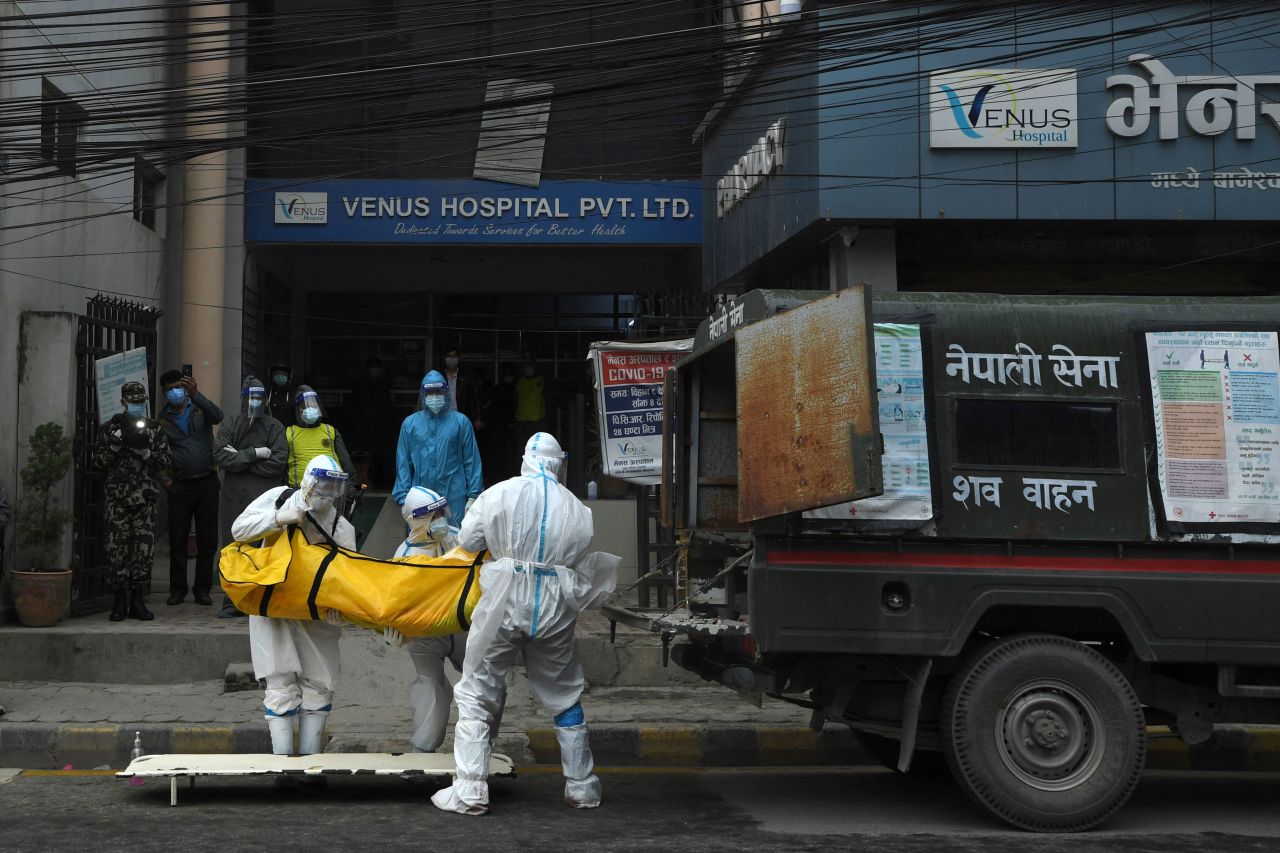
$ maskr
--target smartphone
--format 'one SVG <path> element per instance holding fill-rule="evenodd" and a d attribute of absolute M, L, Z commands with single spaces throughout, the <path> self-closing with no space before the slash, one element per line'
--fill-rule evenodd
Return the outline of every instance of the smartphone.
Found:
<path fill-rule="evenodd" d="M 181 371 L 184 377 L 192 377 L 192 364 L 183 364 L 181 367 Z"/>

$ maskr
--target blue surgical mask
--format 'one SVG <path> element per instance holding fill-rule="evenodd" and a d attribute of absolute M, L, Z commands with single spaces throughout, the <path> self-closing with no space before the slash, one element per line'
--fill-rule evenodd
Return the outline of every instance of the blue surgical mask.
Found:
<path fill-rule="evenodd" d="M 180 387 L 174 387 L 165 391 L 166 398 L 169 403 L 176 406 L 181 404 L 186 398 L 186 393 L 184 389 Z"/>
<path fill-rule="evenodd" d="M 436 518 L 429 526 L 429 534 L 432 539 L 438 541 L 444 538 L 448 532 L 448 524 L 446 520 L 442 518 Z"/>
<path fill-rule="evenodd" d="M 301 418 L 304 423 L 308 425 L 312 425 L 316 423 L 320 420 L 321 414 L 320 409 L 313 407 L 307 407 L 302 410 Z"/>
<path fill-rule="evenodd" d="M 250 399 L 247 404 L 247 409 L 250 415 L 261 414 L 263 407 L 263 402 L 259 399 Z"/>
<path fill-rule="evenodd" d="M 440 395 L 427 396 L 425 403 L 427 407 L 433 414 L 437 414 L 443 410 L 446 404 L 444 396 Z"/>
<path fill-rule="evenodd" d="M 146 402 L 142 402 L 138 403 L 126 403 L 126 411 L 129 416 L 134 417 L 143 417 L 146 413 Z"/>

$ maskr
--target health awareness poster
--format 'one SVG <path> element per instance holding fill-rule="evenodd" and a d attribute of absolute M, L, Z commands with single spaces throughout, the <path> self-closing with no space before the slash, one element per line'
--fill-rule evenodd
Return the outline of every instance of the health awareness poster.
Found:
<path fill-rule="evenodd" d="M 1276 333 L 1259 331 L 1183 331 L 1146 334 L 1155 425 L 1158 478 L 1167 521 L 1180 523 L 1227 524 L 1280 522 L 1280 387 L 1280 362 Z"/>
<path fill-rule="evenodd" d="M 600 427 L 602 467 L 605 474 L 644 485 L 655 485 L 660 483 L 664 410 L 663 403 L 665 373 L 692 348 L 692 339 L 677 341 L 643 344 L 604 342 L 592 344 L 590 357 L 594 364 Z"/>
<path fill-rule="evenodd" d="M 931 494 L 920 328 L 914 324 L 875 323 L 874 330 L 879 419 L 885 450 L 883 458 L 884 493 L 880 496 L 823 508 L 806 513 L 806 517 L 831 519 L 842 518 L 877 520 L 925 521 L 933 517 Z"/>

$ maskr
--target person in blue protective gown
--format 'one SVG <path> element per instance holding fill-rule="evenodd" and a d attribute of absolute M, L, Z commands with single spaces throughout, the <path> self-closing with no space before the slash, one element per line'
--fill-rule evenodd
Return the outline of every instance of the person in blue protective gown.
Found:
<path fill-rule="evenodd" d="M 423 378 L 417 411 L 405 419 L 401 427 L 396 453 L 397 475 L 392 494 L 396 504 L 403 506 L 410 488 L 421 486 L 442 494 L 448 501 L 448 523 L 455 527 L 459 526 L 471 504 L 483 490 L 481 459 L 472 425 L 466 416 L 450 408 L 447 382 L 440 372 L 432 370 Z"/>

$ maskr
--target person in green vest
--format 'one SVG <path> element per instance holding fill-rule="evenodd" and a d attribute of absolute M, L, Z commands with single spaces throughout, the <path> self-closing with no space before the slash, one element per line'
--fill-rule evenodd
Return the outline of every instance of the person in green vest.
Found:
<path fill-rule="evenodd" d="M 286 483 L 289 487 L 298 488 L 311 460 L 320 455 L 335 456 L 343 471 L 354 478 L 355 468 L 341 436 L 335 427 L 325 422 L 318 395 L 309 385 L 298 385 L 295 397 L 295 411 L 296 424 L 286 428 L 286 441 L 288 448 L 286 471 Z"/>

